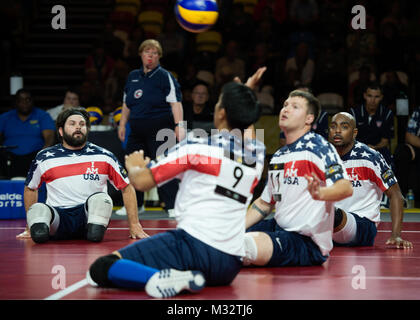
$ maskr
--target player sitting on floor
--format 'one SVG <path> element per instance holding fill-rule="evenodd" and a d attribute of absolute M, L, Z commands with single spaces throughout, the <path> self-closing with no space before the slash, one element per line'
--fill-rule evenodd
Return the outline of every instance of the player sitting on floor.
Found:
<path fill-rule="evenodd" d="M 244 265 L 264 266 L 270 267 L 319 265 L 325 262 L 333 245 L 332 240 L 334 213 L 333 202 L 346 198 L 352 194 L 352 187 L 342 163 L 334 147 L 318 134 L 310 132 L 312 124 L 316 119 L 320 110 L 320 103 L 311 93 L 295 90 L 290 93 L 279 114 L 279 125 L 286 137 L 286 145 L 280 148 L 273 156 L 269 164 L 268 181 L 262 194 L 252 205 L 248 210 L 246 218 L 246 256 L 244 260 Z M 274 218 L 261 220 L 271 213 L 275 206 Z"/>
<path fill-rule="evenodd" d="M 153 297 L 167 297 L 175 295 L 183 290 L 198 291 L 206 285 L 217 286 L 230 284 L 241 269 L 241 258 L 244 254 L 245 219 L 246 209 L 252 198 L 253 189 L 257 184 L 263 171 L 265 148 L 260 141 L 243 138 L 245 129 L 258 120 L 260 111 L 255 94 L 246 86 L 233 82 L 226 84 L 223 88 L 214 112 L 214 124 L 219 132 L 208 138 L 188 138 L 169 150 L 166 156 L 151 162 L 143 158 L 143 151 L 136 152 L 125 158 L 130 180 L 136 189 L 144 191 L 175 178 L 181 179 L 180 185 L 175 204 L 175 216 L 178 223 L 177 229 L 155 235 L 147 239 L 136 242 L 109 255 L 97 259 L 90 267 L 88 277 L 101 286 L 113 286 L 127 288 L 145 288 L 146 292 Z"/>
<path fill-rule="evenodd" d="M 90 241 L 97 242 L 102 241 L 112 213 L 113 203 L 107 192 L 107 181 L 122 192 L 123 201 L 127 211 L 131 238 L 144 238 L 148 236 L 143 230 L 138 218 L 137 202 L 134 188 L 129 183 L 126 171 L 111 152 L 87 141 L 90 126 L 89 115 L 84 108 L 72 108 L 62 111 L 59 115 L 56 122 L 57 130 L 61 143 L 43 150 L 39 152 L 33 161 L 25 183 L 24 196 L 24 202 L 27 213 L 27 229 L 17 238 L 28 238 L 30 232 L 30 237 L 37 243 L 43 243 L 49 240 L 76 239 L 84 238 Z M 37 203 L 38 195 L 38 189 L 44 181 L 48 192 L 46 203 Z"/>
<path fill-rule="evenodd" d="M 385 243 L 403 248 L 412 248 L 412 243 L 401 238 L 401 233 L 403 218 L 403 199 L 398 182 L 391 168 L 380 153 L 362 143 L 355 140 L 358 132 L 354 118 L 350 113 L 342 112 L 333 116 L 329 130 L 329 140 L 335 147 L 344 163 L 345 168 L 352 181 L 354 191 L 352 196 L 336 203 L 333 238 L 335 245 L 348 246 L 373 246 L 380 218 L 380 204 L 384 192 L 389 199 L 392 224 L 392 235 Z"/>

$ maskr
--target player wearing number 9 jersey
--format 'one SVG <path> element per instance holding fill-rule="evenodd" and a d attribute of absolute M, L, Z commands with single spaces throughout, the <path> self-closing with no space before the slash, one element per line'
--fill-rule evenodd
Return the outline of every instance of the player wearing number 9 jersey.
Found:
<path fill-rule="evenodd" d="M 326 261 L 329 252 L 333 247 L 332 239 L 334 216 L 334 202 L 352 195 L 352 187 L 342 162 L 333 145 L 317 134 L 310 131 L 313 121 L 315 121 L 320 109 L 319 101 L 310 93 L 295 90 L 291 92 L 280 112 L 279 125 L 286 135 L 286 144 L 274 154 L 270 162 L 268 176 L 268 182 L 260 198 L 256 200 L 247 212 L 246 255 L 243 263 L 259 266 L 277 267 L 282 266 L 298 266 L 319 265 Z M 262 220 L 275 208 L 274 218 Z"/>
<path fill-rule="evenodd" d="M 177 229 L 155 235 L 143 241 L 139 241 L 95 261 L 90 268 L 88 275 L 94 282 L 101 286 L 112 286 L 128 288 L 141 288 L 145 286 L 146 292 L 153 297 L 164 297 L 173 296 L 183 290 L 197 291 L 204 287 L 205 282 L 209 285 L 227 285 L 231 283 L 241 268 L 241 258 L 245 255 L 244 245 L 246 209 L 251 200 L 253 191 L 261 176 L 264 164 L 265 147 L 262 142 L 243 138 L 244 131 L 259 118 L 259 108 L 255 95 L 249 87 L 237 83 L 230 83 L 225 85 L 214 112 L 214 123 L 219 132 L 208 138 L 188 138 L 170 149 L 166 154 L 152 162 L 145 160 L 142 151 L 134 153 L 126 158 L 126 165 L 130 181 L 136 189 L 144 191 L 176 178 L 181 180 L 175 203 L 175 216 L 178 223 Z"/>

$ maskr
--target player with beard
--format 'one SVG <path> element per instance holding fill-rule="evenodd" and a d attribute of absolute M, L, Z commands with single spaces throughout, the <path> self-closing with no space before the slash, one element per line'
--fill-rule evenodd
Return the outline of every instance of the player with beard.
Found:
<path fill-rule="evenodd" d="M 137 203 L 135 191 L 133 187 L 129 182 L 126 171 L 111 152 L 87 141 L 90 125 L 89 116 L 84 108 L 73 108 L 62 111 L 59 115 L 56 122 L 57 135 L 61 143 L 43 150 L 38 153 L 33 161 L 25 182 L 24 197 L 24 203 L 27 214 L 27 228 L 18 238 L 31 238 L 37 243 L 43 243 L 51 239 L 55 240 L 70 239 L 85 239 L 95 242 L 102 241 L 112 213 L 113 205 L 111 197 L 107 194 L 107 180 L 116 188 L 122 191 L 123 200 L 127 213 L 131 238 L 144 238 L 148 236 L 143 230 L 138 218 Z M 48 192 L 46 203 L 38 203 L 38 189 L 44 181 Z"/>
<path fill-rule="evenodd" d="M 333 116 L 329 130 L 329 140 L 335 147 L 343 162 L 347 172 L 352 181 L 353 189 L 353 195 L 336 203 L 333 238 L 335 245 L 350 246 L 372 246 L 377 232 L 377 226 L 380 220 L 380 203 L 384 192 L 389 199 L 392 223 L 392 233 L 386 244 L 395 246 L 399 248 L 412 248 L 412 243 L 401 238 L 401 233 L 403 217 L 403 199 L 399 185 L 390 166 L 379 152 L 360 142 L 355 140 L 358 132 L 355 119 L 350 113 L 341 112 Z"/>

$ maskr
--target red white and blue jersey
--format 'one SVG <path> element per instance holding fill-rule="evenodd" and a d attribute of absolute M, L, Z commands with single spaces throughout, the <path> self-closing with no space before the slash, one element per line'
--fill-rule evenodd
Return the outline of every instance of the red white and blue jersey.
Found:
<path fill-rule="evenodd" d="M 184 230 L 194 237 L 211 246 L 226 253 L 239 256 L 244 256 L 245 219 L 247 208 L 251 201 L 253 192 L 261 176 L 264 167 L 265 145 L 259 141 L 246 139 L 245 141 L 227 132 L 223 131 L 206 138 L 195 138 L 191 135 L 149 164 L 152 173 L 155 181 L 159 186 L 174 178 L 181 179 L 175 203 L 174 212 L 178 223 L 176 227 Z"/>
<path fill-rule="evenodd" d="M 62 144 L 58 144 L 40 151 L 32 162 L 25 184 L 29 188 L 34 190 L 39 188 L 44 181 L 46 183 L 47 193 L 47 197 L 46 204 L 55 207 L 67 208 L 76 206 L 84 203 L 88 197 L 97 192 L 107 192 L 107 180 L 118 190 L 125 188 L 129 183 L 126 171 L 121 165 L 115 156 L 109 151 L 92 143 L 88 142 L 85 147 L 79 150 L 72 150 L 64 148 Z"/>
<path fill-rule="evenodd" d="M 294 232 L 310 237 L 318 246 L 322 254 L 326 256 L 333 247 L 332 238 L 334 214 L 334 202 L 318 201 L 313 199 L 307 188 L 308 183 L 304 176 L 315 173 L 321 181 L 321 186 L 329 186 L 341 179 L 348 179 L 341 160 L 333 145 L 316 133 L 308 132 L 296 141 L 279 149 L 273 156 L 270 162 L 268 174 L 268 181 L 261 197 L 264 201 L 275 205 L 275 213 L 274 218 L 279 226 L 287 231 Z"/>
<path fill-rule="evenodd" d="M 364 217 L 374 222 L 380 222 L 380 205 L 384 191 L 390 188 L 394 184 L 398 182 L 391 168 L 380 153 L 360 142 L 356 141 L 354 147 L 346 154 L 342 158 L 344 165 L 349 176 L 352 181 L 353 189 L 353 196 L 340 201 L 335 204 L 335 206 L 347 212 L 351 212 L 363 218 Z"/>

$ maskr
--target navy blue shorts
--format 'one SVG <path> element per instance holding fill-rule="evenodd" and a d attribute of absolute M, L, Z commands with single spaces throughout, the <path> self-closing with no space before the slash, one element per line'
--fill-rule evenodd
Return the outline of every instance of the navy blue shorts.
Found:
<path fill-rule="evenodd" d="M 338 243 L 334 242 L 334 246 L 343 246 L 347 247 L 364 246 L 373 246 L 375 238 L 377 233 L 377 229 L 376 224 L 372 221 L 364 217 L 362 218 L 356 214 L 349 213 L 353 215 L 356 221 L 356 226 L 357 226 L 355 238 L 351 242 L 343 244 Z"/>
<path fill-rule="evenodd" d="M 248 229 L 247 232 L 257 231 L 266 233 L 271 237 L 273 244 L 273 253 L 272 257 L 266 266 L 269 267 L 294 266 L 307 266 L 320 265 L 326 261 L 327 257 L 322 255 L 318 247 L 315 242 L 313 242 L 311 238 L 295 232 L 290 232 L 285 230 L 278 226 L 277 221 L 273 218 L 269 219 L 263 220 Z"/>
<path fill-rule="evenodd" d="M 50 239 L 55 240 L 80 239 L 85 239 L 87 230 L 87 216 L 84 204 L 78 206 L 70 208 L 54 208 L 59 216 L 59 223 L 57 231 L 52 236 L 51 234 Z"/>
<path fill-rule="evenodd" d="M 240 257 L 228 254 L 216 249 L 193 237 L 181 229 L 177 229 L 154 235 L 155 236 L 140 240 L 123 248 L 118 250 L 123 258 L 138 262 L 153 268 L 159 269 L 172 268 L 179 270 L 199 270 L 205 275 L 207 285 L 212 286 L 229 285 L 239 272 L 242 264 Z"/>

